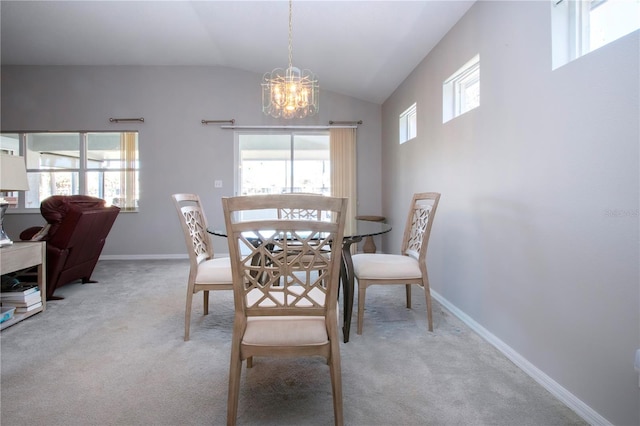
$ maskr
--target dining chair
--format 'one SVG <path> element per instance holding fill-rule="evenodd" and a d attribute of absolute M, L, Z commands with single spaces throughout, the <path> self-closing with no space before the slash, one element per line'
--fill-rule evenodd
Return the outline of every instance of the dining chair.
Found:
<path fill-rule="evenodd" d="M 279 194 L 230 197 L 222 199 L 232 270 L 235 310 L 229 378 L 227 424 L 234 425 L 237 417 L 242 361 L 247 360 L 247 368 L 253 367 L 253 357 L 323 356 L 330 369 L 335 425 L 343 425 L 342 394 L 338 323 L 337 295 L 341 262 L 341 251 L 345 222 L 347 199 L 312 195 Z M 314 218 L 289 219 L 275 218 L 255 220 L 250 218 L 260 216 L 259 211 L 272 211 L 279 208 L 318 210 L 331 219 L 320 221 Z M 293 256 L 289 251 L 292 246 L 294 251 Z"/>
<path fill-rule="evenodd" d="M 278 218 L 281 219 L 306 219 L 321 220 L 322 211 L 314 208 L 311 209 L 303 208 L 279 207 L 277 210 Z M 305 192 L 292 192 L 290 193 L 286 193 L 283 195 L 322 195 L 320 194 Z"/>
<path fill-rule="evenodd" d="M 429 331 L 433 331 L 431 297 L 426 262 L 427 249 L 433 221 L 441 194 L 433 192 L 414 194 L 411 204 L 404 232 L 400 254 L 368 253 L 362 253 L 356 254 L 352 257 L 354 273 L 357 280 L 358 296 L 357 334 L 362 334 L 366 289 L 372 285 L 404 284 L 406 288 L 406 302 L 407 308 L 411 308 L 411 285 L 416 284 L 423 288 L 425 293 Z"/>
<path fill-rule="evenodd" d="M 278 219 L 295 219 L 322 220 L 322 211 L 315 208 L 310 209 L 304 208 L 299 208 L 281 207 L 277 209 Z M 289 243 L 289 253 L 292 255 L 296 255 L 296 247 L 298 243 L 293 241 Z M 297 194 L 300 195 L 321 195 L 321 194 L 298 192 L 294 193 L 286 193 L 285 195 Z M 307 262 L 312 259 L 307 258 Z"/>
<path fill-rule="evenodd" d="M 188 341 L 190 337 L 190 327 L 193 295 L 198 292 L 203 291 L 203 315 L 207 315 L 209 308 L 209 291 L 233 289 L 230 261 L 230 257 L 215 258 L 213 247 L 210 236 L 207 232 L 207 221 L 200 198 L 197 194 L 180 193 L 171 195 L 178 213 L 185 240 L 190 262 L 190 270 L 188 279 L 185 318 L 185 329 L 184 340 Z"/>

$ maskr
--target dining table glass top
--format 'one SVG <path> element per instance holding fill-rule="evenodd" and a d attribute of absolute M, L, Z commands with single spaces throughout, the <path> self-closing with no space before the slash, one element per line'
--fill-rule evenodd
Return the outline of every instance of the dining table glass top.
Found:
<path fill-rule="evenodd" d="M 363 238 L 369 236 L 376 236 L 388 232 L 392 229 L 390 224 L 382 222 L 376 222 L 361 220 L 354 220 L 354 225 L 350 230 L 346 230 L 345 233 L 344 238 L 353 239 Z M 226 229 L 222 228 L 213 228 L 211 227 L 206 230 L 211 234 L 223 237 L 227 237 Z"/>
<path fill-rule="evenodd" d="M 358 243 L 365 238 L 383 234 L 391 231 L 392 227 L 388 223 L 362 220 L 354 220 L 351 226 L 345 230 L 342 247 L 342 257 L 340 277 L 341 286 L 343 291 L 343 300 L 344 304 L 343 315 L 343 331 L 344 343 L 349 342 L 350 328 L 353 310 L 354 296 L 354 277 L 353 264 L 351 256 L 351 246 Z M 227 231 L 223 228 L 213 228 L 211 227 L 206 230 L 211 234 L 222 237 L 227 237 Z M 271 231 L 264 231 L 268 233 Z"/>
<path fill-rule="evenodd" d="M 355 220 L 355 225 L 352 232 L 345 231 L 345 237 L 350 238 L 373 236 L 379 235 L 388 232 L 392 229 L 391 225 L 383 222 L 377 222 L 362 220 Z"/>

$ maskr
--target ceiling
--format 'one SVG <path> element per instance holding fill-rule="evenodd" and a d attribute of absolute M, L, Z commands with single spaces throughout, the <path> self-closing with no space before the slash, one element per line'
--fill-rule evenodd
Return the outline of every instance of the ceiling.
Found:
<path fill-rule="evenodd" d="M 262 74 L 276 68 L 286 68 L 288 64 L 288 2 L 280 0 L 262 1 L 94 1 L 1 1 L 0 8 L 1 64 L 6 65 L 160 65 L 225 66 Z M 310 69 L 317 74 L 321 88 L 376 103 L 382 104 L 439 41 L 464 14 L 475 1 L 450 0 L 446 1 L 316 1 L 298 0 L 293 3 L 293 66 Z"/>

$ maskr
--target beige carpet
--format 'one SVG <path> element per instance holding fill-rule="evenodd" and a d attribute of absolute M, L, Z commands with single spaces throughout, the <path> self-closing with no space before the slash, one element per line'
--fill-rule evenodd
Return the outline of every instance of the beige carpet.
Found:
<path fill-rule="evenodd" d="M 69 284 L 55 292 L 66 299 L 49 303 L 46 311 L 1 332 L 1 391 L 0 422 L 2 426 L 39 425 L 221 425 L 226 423 L 227 382 L 232 321 L 232 292 L 213 292 L 210 315 L 202 316 L 202 298 L 196 297 L 190 342 L 183 342 L 184 308 L 188 261 L 166 261 L 101 261 L 94 274 L 97 284 Z M 341 344 L 345 425 L 585 425 L 580 418 L 434 301 L 434 333 L 427 332 L 423 292 L 414 288 L 414 309 L 404 308 L 404 287 L 373 288 L 368 291 L 364 335 L 357 336 L 353 325 L 350 343 Z M 328 366 L 320 359 L 258 359 L 251 370 L 243 369 L 238 425 L 329 425 L 334 424 Z"/>

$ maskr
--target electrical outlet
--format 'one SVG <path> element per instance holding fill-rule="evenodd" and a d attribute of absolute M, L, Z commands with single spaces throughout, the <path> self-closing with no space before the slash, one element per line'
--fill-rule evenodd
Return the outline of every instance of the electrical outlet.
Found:
<path fill-rule="evenodd" d="M 222 188 L 223 184 L 222 186 L 222 180 L 215 180 L 214 183 L 214 187 L 217 188 Z"/>

